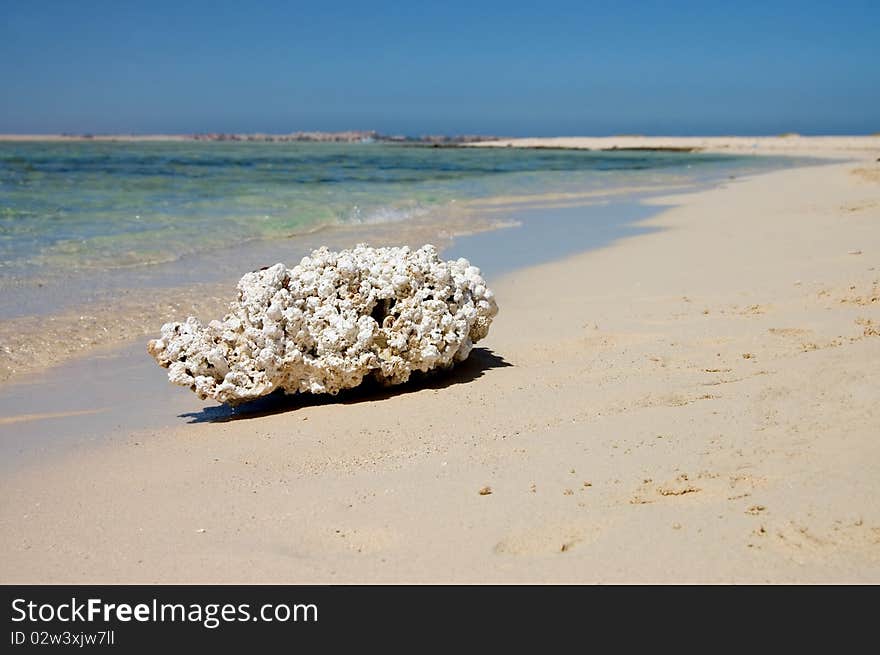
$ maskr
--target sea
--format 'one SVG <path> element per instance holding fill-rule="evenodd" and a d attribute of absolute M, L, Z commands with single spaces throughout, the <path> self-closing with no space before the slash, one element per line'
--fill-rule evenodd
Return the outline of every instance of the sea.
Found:
<path fill-rule="evenodd" d="M 432 147 L 375 143 L 71 142 L 0 142 L 0 319 L 32 314 L 50 314 L 77 304 L 109 300 L 122 289 L 155 289 L 236 278 L 255 264 L 295 263 L 312 248 L 324 244 L 340 247 L 362 241 L 380 245 L 429 241 L 452 253 L 461 238 L 490 230 L 522 230 L 518 251 L 536 250 L 525 258 L 491 249 L 492 266 L 500 271 L 547 256 L 592 247 L 590 229 L 604 234 L 627 222 L 617 207 L 591 213 L 588 230 L 569 215 L 554 244 L 540 238 L 543 230 L 553 232 L 553 225 L 526 231 L 516 214 L 528 208 L 571 206 L 594 207 L 658 190 L 685 189 L 786 165 L 791 159 L 671 152 Z"/>

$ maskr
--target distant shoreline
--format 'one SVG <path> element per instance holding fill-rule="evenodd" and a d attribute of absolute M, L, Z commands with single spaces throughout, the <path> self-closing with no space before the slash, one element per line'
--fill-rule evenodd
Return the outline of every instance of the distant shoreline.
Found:
<path fill-rule="evenodd" d="M 478 147 L 565 150 L 667 152 L 699 152 L 735 154 L 812 156 L 826 158 L 861 158 L 880 149 L 880 134 L 841 136 L 804 136 L 792 133 L 773 136 L 659 136 L 625 135 L 598 137 L 534 137 L 514 138 L 480 135 L 425 135 L 419 136 L 387 135 L 371 131 L 297 132 L 285 134 L 247 133 L 139 134 L 0 134 L 0 142 L 111 142 L 130 143 L 157 142 L 260 143 L 373 143 L 439 147 Z"/>
<path fill-rule="evenodd" d="M 462 144 L 468 147 L 489 147 L 539 149 L 576 149 L 600 151 L 643 151 L 724 153 L 742 155 L 804 156 L 822 158 L 870 158 L 880 152 L 880 135 L 850 136 L 804 136 L 796 134 L 784 134 L 776 136 L 730 136 L 716 137 L 694 136 L 640 136 L 582 137 L 551 137 L 498 139 Z"/>
<path fill-rule="evenodd" d="M 484 135 L 424 135 L 416 137 L 400 135 L 387 135 L 374 131 L 342 131 L 340 132 L 296 132 L 284 134 L 252 133 L 203 133 L 181 134 L 87 134 L 0 134 L 0 142 L 187 142 L 274 143 L 306 142 L 313 143 L 387 143 L 441 145 L 455 145 L 476 142 L 490 142 L 500 137 Z"/>

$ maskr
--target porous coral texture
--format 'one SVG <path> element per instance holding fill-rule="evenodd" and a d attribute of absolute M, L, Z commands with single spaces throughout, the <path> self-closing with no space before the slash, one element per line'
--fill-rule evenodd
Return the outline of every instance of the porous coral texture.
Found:
<path fill-rule="evenodd" d="M 238 284 L 238 298 L 224 319 L 203 325 L 195 318 L 163 325 L 160 338 L 150 341 L 147 349 L 161 367 L 167 367 L 170 382 L 192 389 L 198 396 L 234 405 L 280 390 L 289 393 L 305 392 L 334 394 L 359 385 L 368 374 L 389 386 L 406 382 L 413 372 L 447 368 L 467 358 L 475 342 L 485 337 L 498 310 L 494 297 L 478 270 L 466 260 L 442 261 L 431 244 L 414 251 L 406 247 L 374 248 L 362 244 L 353 249 L 334 252 L 321 247 L 290 270 L 281 263 L 244 275 Z"/>

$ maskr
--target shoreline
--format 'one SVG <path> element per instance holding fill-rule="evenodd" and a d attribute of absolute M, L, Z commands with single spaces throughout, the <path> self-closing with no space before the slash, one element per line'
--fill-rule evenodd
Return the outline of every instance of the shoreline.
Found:
<path fill-rule="evenodd" d="M 38 291 L 31 283 L 15 289 L 17 308 L 35 305 L 49 307 L 48 311 L 29 311 L 0 318 L 0 388 L 17 383 L 16 379 L 24 375 L 27 381 L 71 360 L 82 358 L 99 350 L 128 347 L 134 339 L 146 339 L 157 332 L 163 323 L 191 314 L 207 321 L 224 314 L 240 274 L 280 260 L 289 266 L 322 244 L 334 249 L 349 248 L 365 240 L 374 245 L 407 245 L 414 248 L 431 242 L 444 253 L 474 258 L 480 253 L 459 245 L 478 235 L 485 235 L 490 245 L 494 235 L 517 225 L 517 213 L 588 207 L 688 188 L 659 185 L 614 188 L 577 194 L 550 194 L 543 196 L 491 197 L 448 204 L 422 217 L 399 222 L 341 225 L 321 225 L 318 229 L 276 242 L 260 239 L 231 248 L 203 252 L 153 267 L 152 278 L 177 282 L 173 287 L 162 284 L 130 286 L 118 282 L 98 291 L 92 289 L 88 301 L 71 303 L 72 290 L 41 280 L 38 298 L 25 298 L 21 295 Z M 208 268 L 210 262 L 232 260 L 239 273 L 224 275 Z M 84 274 L 71 275 L 63 283 L 80 280 L 74 287 L 83 288 Z M 125 269 L 110 271 L 104 275 L 125 275 Z M 514 248 L 521 240 L 513 239 Z"/>
<path fill-rule="evenodd" d="M 286 134 L 241 133 L 139 134 L 0 134 L 0 142 L 15 143 L 65 142 L 78 143 L 152 143 L 172 142 L 241 144 L 266 143 L 312 143 L 379 144 L 418 147 L 467 148 L 481 147 L 556 150 L 588 150 L 606 152 L 624 151 L 647 152 L 782 155 L 794 156 L 805 155 L 826 158 L 848 158 L 855 153 L 864 154 L 880 150 L 880 133 L 860 135 L 802 135 L 797 133 L 747 136 L 711 136 L 639 135 L 523 137 L 448 135 L 409 137 L 383 135 L 369 130 L 363 131 L 290 133 Z"/>
<path fill-rule="evenodd" d="M 876 159 L 880 149 L 880 134 L 844 136 L 806 136 L 792 134 L 775 136 L 732 136 L 714 137 L 650 136 L 574 137 L 546 137 L 503 139 L 463 144 L 462 147 L 471 147 L 584 150 L 608 151 L 679 151 L 692 152 L 763 155 L 807 156 L 830 159 L 845 159 L 872 157 Z"/>
<path fill-rule="evenodd" d="M 880 416 L 880 229 L 880 152 L 858 152 L 856 161 L 764 173 L 694 193 L 651 199 L 665 209 L 638 225 L 654 231 L 616 241 L 607 247 L 505 275 L 493 284 L 502 309 L 488 337 L 463 366 L 427 385 L 355 395 L 334 401 L 299 396 L 243 419 L 217 421 L 209 406 L 186 417 L 192 424 L 114 436 L 110 442 L 11 472 L 4 480 L 1 580 L 8 582 L 640 582 L 880 581 L 880 509 L 877 505 Z"/>
<path fill-rule="evenodd" d="M 314 131 L 283 133 L 222 133 L 136 134 L 0 134 L 0 142 L 28 143 L 33 142 L 97 142 L 101 143 L 118 142 L 144 143 L 150 142 L 252 143 L 376 143 L 417 146 L 454 147 L 455 145 L 477 141 L 484 141 L 496 138 L 489 135 L 425 135 L 417 137 L 381 134 L 374 130 L 348 130 L 333 132 Z"/>
<path fill-rule="evenodd" d="M 115 429 L 128 432 L 171 427 L 185 414 L 199 415 L 205 403 L 167 383 L 166 376 L 144 352 L 146 341 L 157 333 L 161 324 L 192 313 L 205 322 L 224 315 L 235 281 L 163 290 L 161 301 L 151 302 L 136 298 L 118 299 L 115 304 L 90 306 L 63 316 L 31 316 L 0 323 L 0 330 L 17 327 L 23 341 L 19 349 L 30 367 L 0 381 L 0 413 L 11 412 L 6 428 L 0 423 L 0 456 L 9 471 L 21 464 L 65 453 L 71 448 L 99 446 Z M 712 187 L 717 181 L 695 187 L 624 188 L 604 194 L 591 193 L 544 196 L 537 205 L 533 196 L 486 198 L 478 204 L 490 215 L 504 211 L 508 225 L 459 234 L 441 250 L 443 258 L 465 257 L 479 262 L 490 284 L 507 274 L 576 253 L 597 249 L 629 235 L 645 231 L 636 225 L 660 210 L 645 203 L 662 191 L 684 193 Z M 237 415 L 258 413 L 264 402 L 238 408 Z M 233 414 L 225 407 L 209 410 L 211 417 L 224 419 Z M 54 418 L 63 418 L 64 437 L 54 437 Z M 79 380 L 89 380 L 89 394 L 75 391 Z M 139 315 L 151 315 L 154 325 L 137 321 Z M 45 413 L 45 398 L 53 398 L 53 411 Z M 94 325 L 110 326 L 108 331 L 96 335 Z M 314 402 L 335 402 L 331 396 Z"/>

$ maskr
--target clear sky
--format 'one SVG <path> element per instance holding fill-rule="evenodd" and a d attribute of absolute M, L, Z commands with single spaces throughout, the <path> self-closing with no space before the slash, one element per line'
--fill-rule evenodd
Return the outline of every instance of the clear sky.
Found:
<path fill-rule="evenodd" d="M 224 132 L 371 129 L 387 133 L 485 133 L 514 135 L 610 134 L 871 133 L 880 131 L 880 0 L 712 1 L 573 2 L 541 1 L 334 1 L 168 2 L 0 0 L 0 132 Z"/>

